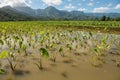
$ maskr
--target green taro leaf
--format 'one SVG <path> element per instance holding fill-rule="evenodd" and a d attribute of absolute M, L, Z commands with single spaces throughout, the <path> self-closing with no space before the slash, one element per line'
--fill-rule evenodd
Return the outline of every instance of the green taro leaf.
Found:
<path fill-rule="evenodd" d="M 21 40 L 19 43 L 20 48 L 22 48 L 22 46 L 23 42 Z"/>
<path fill-rule="evenodd" d="M 95 53 L 98 57 L 99 53 L 99 49 L 98 48 L 94 48 Z"/>
<path fill-rule="evenodd" d="M 0 74 L 6 74 L 6 71 L 2 69 L 0 69 Z"/>
<path fill-rule="evenodd" d="M 70 46 L 70 44 L 67 44 L 66 47 L 69 48 Z"/>
<path fill-rule="evenodd" d="M 94 48 L 94 50 L 97 54 L 98 53 L 98 49 L 96 48 Z"/>
<path fill-rule="evenodd" d="M 24 50 L 26 50 L 27 49 L 27 45 L 24 44 L 23 43 L 21 48 Z"/>
<path fill-rule="evenodd" d="M 62 52 L 63 50 L 62 46 L 61 48 L 60 46 L 59 52 Z"/>
<path fill-rule="evenodd" d="M 39 50 L 41 55 L 45 57 L 49 57 L 49 55 L 48 51 L 44 48 L 40 48 Z"/>
<path fill-rule="evenodd" d="M 13 36 L 13 37 L 16 41 L 20 39 L 19 38 L 18 36 Z"/>
<path fill-rule="evenodd" d="M 93 34 L 90 32 L 89 33 L 89 34 L 92 38 Z"/>
<path fill-rule="evenodd" d="M 7 57 L 8 56 L 8 52 L 6 51 L 2 51 L 0 54 L 0 58 L 2 59 Z"/>
<path fill-rule="evenodd" d="M 42 36 L 45 32 L 46 31 L 40 31 L 40 33 Z"/>
<path fill-rule="evenodd" d="M 106 35 L 102 40 L 103 43 L 106 44 L 108 36 Z"/>

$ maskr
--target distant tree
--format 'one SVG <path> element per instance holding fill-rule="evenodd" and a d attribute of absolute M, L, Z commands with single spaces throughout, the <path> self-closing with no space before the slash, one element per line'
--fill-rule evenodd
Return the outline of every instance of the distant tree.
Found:
<path fill-rule="evenodd" d="M 100 19 L 101 21 L 105 21 L 106 20 L 106 16 L 102 16 Z"/>
<path fill-rule="evenodd" d="M 105 17 L 107 18 L 104 20 L 109 21 L 112 19 L 110 17 Z"/>
<path fill-rule="evenodd" d="M 92 19 L 98 21 L 100 19 L 97 17 L 94 19 Z"/>
<path fill-rule="evenodd" d="M 118 17 L 114 19 L 116 20 L 114 21 L 120 21 L 120 17 Z"/>

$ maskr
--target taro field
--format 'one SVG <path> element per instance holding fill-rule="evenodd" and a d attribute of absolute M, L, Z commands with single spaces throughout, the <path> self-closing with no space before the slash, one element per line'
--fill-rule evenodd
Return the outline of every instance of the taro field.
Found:
<path fill-rule="evenodd" d="M 37 22 L 34 21 L 30 22 L 0 22 L 0 80 L 54 80 L 120 80 L 120 23 L 118 22 L 108 22 L 86 21 L 35 21 Z"/>

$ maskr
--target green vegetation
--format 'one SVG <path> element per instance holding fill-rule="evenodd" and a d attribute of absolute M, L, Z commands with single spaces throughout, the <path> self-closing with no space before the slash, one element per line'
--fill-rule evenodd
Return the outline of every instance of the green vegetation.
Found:
<path fill-rule="evenodd" d="M 37 29 L 37 31 L 41 31 L 43 28 L 44 30 L 47 29 L 49 27 L 56 28 L 58 30 L 60 30 L 62 26 L 64 28 L 68 28 L 72 29 L 70 28 L 77 29 L 90 29 L 88 28 L 93 29 L 101 30 L 100 29 L 107 31 L 108 30 L 113 30 L 113 29 L 118 31 L 120 30 L 120 26 L 119 22 L 113 21 L 106 21 L 108 22 L 100 21 L 86 21 L 88 22 L 84 21 L 36 21 L 38 22 L 34 21 L 30 21 L 32 22 L 0 22 L 0 28 L 1 26 L 0 31 L 0 32 L 4 33 L 8 32 L 6 33 L 14 33 L 15 30 L 17 34 L 18 33 L 20 32 L 21 34 L 23 30 L 23 33 L 31 33 L 31 32 L 34 28 L 35 32 Z M 52 28 L 50 28 L 49 31 L 51 31 L 50 29 Z"/>
<path fill-rule="evenodd" d="M 39 50 L 40 54 L 40 60 L 38 61 L 39 62 L 34 64 L 38 66 L 37 67 L 41 70 L 45 69 L 44 68 L 42 62 L 42 57 L 44 57 L 48 58 L 49 56 L 49 55 L 48 51 L 44 48 L 40 48 Z"/>
<path fill-rule="evenodd" d="M 31 22 L 0 22 L 0 53 L 0 62 L 3 62 L 1 61 L 3 60 L 7 60 L 10 68 L 14 73 L 17 69 L 17 68 L 21 62 L 26 60 L 27 58 L 36 55 L 38 54 L 40 56 L 37 56 L 37 62 L 30 62 L 33 63 L 41 70 L 42 70 L 46 67 L 43 66 L 43 60 L 45 59 L 49 59 L 51 55 L 52 57 L 53 62 L 56 62 L 57 56 L 55 55 L 61 55 L 63 59 L 64 58 L 69 55 L 69 56 L 72 54 L 77 55 L 75 54 L 80 55 L 81 52 L 82 53 L 85 55 L 91 53 L 92 53 L 92 59 L 91 64 L 96 67 L 97 67 L 101 66 L 105 64 L 105 61 L 103 57 L 105 57 L 108 52 L 109 54 L 109 52 L 112 47 L 111 45 L 115 45 L 115 47 L 117 50 L 117 55 L 120 54 L 120 37 L 119 35 L 104 33 L 104 34 L 99 32 L 101 30 L 108 32 L 106 31 L 117 31 L 119 34 L 120 26 L 119 22 L 114 22 L 116 21 L 110 22 L 111 21 L 106 22 L 100 21 L 101 22 L 95 21 L 48 21 L 39 21 L 37 22 L 33 21 Z M 4 68 L 1 68 L 2 64 L 2 63 L 0 63 L 0 70 L 0 74 L 2 74 L 6 73 L 6 69 L 5 71 Z M 120 63 L 117 59 L 115 64 L 118 68 L 120 64 Z M 89 29 L 97 31 L 97 32 L 93 32 L 89 31 L 87 32 L 84 30 Z M 70 59 L 65 63 L 70 63 L 71 60 Z M 73 54 L 76 52 L 74 51 L 79 51 L 80 53 L 79 53 Z M 83 31 L 78 30 L 80 29 L 83 29 Z M 29 52 L 32 51 L 34 52 Z M 34 51 L 35 49 L 35 53 Z"/>

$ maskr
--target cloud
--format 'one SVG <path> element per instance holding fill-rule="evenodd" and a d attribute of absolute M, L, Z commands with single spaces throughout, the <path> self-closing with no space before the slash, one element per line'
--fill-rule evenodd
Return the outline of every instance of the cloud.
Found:
<path fill-rule="evenodd" d="M 91 2 L 87 4 L 89 5 L 87 6 L 93 6 L 93 3 Z"/>
<path fill-rule="evenodd" d="M 117 4 L 115 7 L 115 9 L 120 9 L 120 4 Z"/>
<path fill-rule="evenodd" d="M 79 8 L 78 11 L 86 11 L 88 9 L 84 8 Z"/>
<path fill-rule="evenodd" d="M 30 0 L 26 1 L 30 4 L 32 4 L 32 1 Z"/>
<path fill-rule="evenodd" d="M 30 6 L 29 2 L 32 0 L 27 0 L 27 1 L 24 0 L 0 0 L 0 7 L 3 7 L 3 6 L 11 6 L 11 7 L 15 7 L 15 6 Z M 29 1 L 27 2 L 27 1 Z"/>
<path fill-rule="evenodd" d="M 110 9 L 111 8 L 105 7 L 101 7 L 97 8 L 94 8 L 93 12 L 98 13 L 104 12 Z"/>
<path fill-rule="evenodd" d="M 66 5 L 65 8 L 68 9 L 74 9 L 76 7 L 74 6 L 70 3 L 71 4 Z"/>
<path fill-rule="evenodd" d="M 42 0 L 45 4 L 50 5 L 60 5 L 62 2 L 62 0 Z"/>

